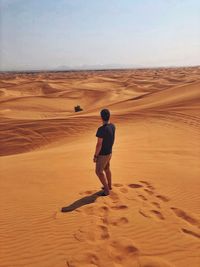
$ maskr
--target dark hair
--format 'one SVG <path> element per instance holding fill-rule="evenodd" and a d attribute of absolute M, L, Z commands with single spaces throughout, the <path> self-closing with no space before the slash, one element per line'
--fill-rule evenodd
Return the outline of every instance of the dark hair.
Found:
<path fill-rule="evenodd" d="M 100 114 L 102 119 L 105 121 L 108 121 L 110 117 L 110 111 L 108 109 L 104 109 L 102 110 L 101 110 Z"/>

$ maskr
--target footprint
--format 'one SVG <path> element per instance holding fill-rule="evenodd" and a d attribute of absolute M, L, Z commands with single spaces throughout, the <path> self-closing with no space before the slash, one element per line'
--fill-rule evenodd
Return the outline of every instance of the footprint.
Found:
<path fill-rule="evenodd" d="M 80 229 L 76 231 L 73 235 L 76 240 L 81 241 L 85 241 L 87 238 L 87 233 L 83 230 L 85 229 L 81 228 Z"/>
<path fill-rule="evenodd" d="M 66 260 L 66 266 L 69 267 L 77 267 L 78 266 L 74 261 L 70 260 Z"/>
<path fill-rule="evenodd" d="M 77 265 L 70 265 L 70 267 L 86 266 L 90 267 L 94 267 L 99 266 L 101 260 L 99 259 L 102 257 L 99 257 L 98 253 L 97 253 L 93 251 L 86 251 L 85 253 L 79 256 L 80 257 L 75 256 L 75 261 Z M 85 263 L 87 264 L 82 264 Z M 66 266 L 68 267 L 68 265 Z"/>
<path fill-rule="evenodd" d="M 120 192 L 124 193 L 128 193 L 128 189 L 126 188 L 120 188 Z"/>
<path fill-rule="evenodd" d="M 156 216 L 158 218 L 162 220 L 164 220 L 165 219 L 161 212 L 160 212 L 156 210 L 151 210 L 150 212 Z"/>
<path fill-rule="evenodd" d="M 96 208 L 93 206 L 88 206 L 84 207 L 84 208 L 82 212 L 87 215 L 95 215 L 96 211 Z"/>
<path fill-rule="evenodd" d="M 91 251 L 85 251 L 84 253 L 77 256 L 75 256 L 71 259 L 66 260 L 66 266 L 69 267 L 78 267 L 82 266 L 86 267 L 95 267 L 100 266 L 101 257 L 99 257 L 98 253 Z"/>
<path fill-rule="evenodd" d="M 131 188 L 139 188 L 144 187 L 142 185 L 138 184 L 129 184 L 127 185 Z"/>
<path fill-rule="evenodd" d="M 145 184 L 147 188 L 153 190 L 155 190 L 155 187 L 152 185 L 150 185 L 152 184 L 146 181 L 138 181 L 144 184 L 144 186 Z"/>
<path fill-rule="evenodd" d="M 176 215 L 182 219 L 193 225 L 198 226 L 196 227 L 200 228 L 200 222 L 196 219 L 191 216 L 184 211 L 178 208 L 172 207 L 171 208 Z"/>
<path fill-rule="evenodd" d="M 132 194 L 127 194 L 123 197 L 125 197 L 125 199 L 132 201 L 138 202 L 138 199 L 136 195 Z"/>
<path fill-rule="evenodd" d="M 117 221 L 112 221 L 111 224 L 115 226 L 120 226 L 128 223 L 129 222 L 127 218 L 126 217 L 122 217 L 116 220 Z"/>
<path fill-rule="evenodd" d="M 145 201 L 149 200 L 144 196 L 140 194 L 139 193 L 138 197 Z"/>
<path fill-rule="evenodd" d="M 119 201 L 120 199 L 118 194 L 112 191 L 111 191 L 109 196 L 111 199 L 113 203 L 115 203 Z"/>
<path fill-rule="evenodd" d="M 139 213 L 143 216 L 147 218 L 151 218 L 151 216 L 150 216 L 145 212 L 141 209 L 139 209 Z"/>
<path fill-rule="evenodd" d="M 194 232 L 190 230 L 184 228 L 180 229 L 185 233 L 191 235 L 195 237 L 200 238 L 200 234 Z"/>
<path fill-rule="evenodd" d="M 142 181 L 138 181 L 148 186 L 152 185 L 148 182 L 143 180 L 140 180 Z"/>
<path fill-rule="evenodd" d="M 158 208 L 161 208 L 160 204 L 156 202 L 151 202 L 152 204 Z"/>
<path fill-rule="evenodd" d="M 156 190 L 154 189 L 156 188 L 151 185 L 147 185 L 148 188 L 152 190 Z"/>
<path fill-rule="evenodd" d="M 134 260 L 136 256 L 139 255 L 140 252 L 138 248 L 133 244 L 132 240 L 122 238 L 119 240 L 113 240 L 111 241 L 108 249 L 109 249 L 109 254 L 113 259 L 116 263 L 117 262 L 121 263 L 128 258 L 133 258 Z"/>
<path fill-rule="evenodd" d="M 105 205 L 99 207 L 95 206 L 90 206 L 84 207 L 83 212 L 87 215 L 92 215 L 102 217 L 102 216 L 106 216 L 109 212 L 109 207 Z"/>
<path fill-rule="evenodd" d="M 108 228 L 104 225 L 98 225 L 97 228 L 97 232 L 99 232 L 99 236 L 101 240 L 109 239 L 110 237 L 108 230 Z"/>
<path fill-rule="evenodd" d="M 102 206 L 97 209 L 100 214 L 103 215 L 107 215 L 109 212 L 109 206 L 108 208 L 105 204 L 104 206 Z"/>
<path fill-rule="evenodd" d="M 97 253 L 94 253 L 92 250 L 91 252 L 87 252 L 85 255 L 85 259 L 84 259 L 79 263 L 80 265 L 78 266 L 83 266 L 83 262 L 86 262 L 90 264 L 85 265 L 89 267 L 91 267 L 89 266 L 94 267 L 99 266 L 100 260 L 100 258 L 99 258 Z"/>
<path fill-rule="evenodd" d="M 145 188 L 144 190 L 150 195 L 153 195 L 154 193 L 154 192 L 150 190 Z"/>
<path fill-rule="evenodd" d="M 114 183 L 113 186 L 116 187 L 122 187 L 124 185 L 119 183 Z"/>
<path fill-rule="evenodd" d="M 170 200 L 170 198 L 166 197 L 168 196 L 160 195 L 156 195 L 156 197 L 160 199 L 165 202 L 171 201 Z"/>
<path fill-rule="evenodd" d="M 108 228 L 104 225 L 94 225 L 96 226 L 91 226 L 91 228 L 89 229 L 85 227 L 80 228 L 74 235 L 74 238 L 79 241 L 90 241 L 94 242 L 98 240 L 106 240 L 110 238 L 109 231 L 108 233 Z"/>
<path fill-rule="evenodd" d="M 117 204 L 119 205 L 111 206 L 112 209 L 117 210 L 123 210 L 128 208 L 128 206 L 123 204 Z"/>

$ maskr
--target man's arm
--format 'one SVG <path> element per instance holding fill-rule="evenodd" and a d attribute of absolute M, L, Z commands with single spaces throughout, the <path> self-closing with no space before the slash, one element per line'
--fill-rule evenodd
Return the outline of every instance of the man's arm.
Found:
<path fill-rule="evenodd" d="M 95 163 L 100 152 L 102 146 L 103 138 L 99 138 L 98 136 L 96 147 L 94 156 L 94 160 L 93 160 Z"/>

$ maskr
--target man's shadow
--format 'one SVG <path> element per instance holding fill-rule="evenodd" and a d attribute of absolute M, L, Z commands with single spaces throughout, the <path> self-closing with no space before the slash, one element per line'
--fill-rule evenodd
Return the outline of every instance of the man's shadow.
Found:
<path fill-rule="evenodd" d="M 78 200 L 77 200 L 71 204 L 65 207 L 62 207 L 61 212 L 71 212 L 85 205 L 90 204 L 95 202 L 98 197 L 103 196 L 103 192 L 102 190 L 100 191 L 94 193 L 94 194 L 87 196 L 84 197 Z"/>

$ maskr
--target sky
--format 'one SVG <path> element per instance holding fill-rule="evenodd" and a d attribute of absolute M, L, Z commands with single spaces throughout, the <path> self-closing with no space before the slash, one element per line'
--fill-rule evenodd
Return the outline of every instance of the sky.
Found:
<path fill-rule="evenodd" d="M 119 66 L 124 67 L 128 66 L 139 67 L 178 66 L 200 65 L 200 0 L 55 0 L 0 0 L 0 70 L 36 70 L 57 69 L 61 66 L 76 68 L 84 66 Z"/>

